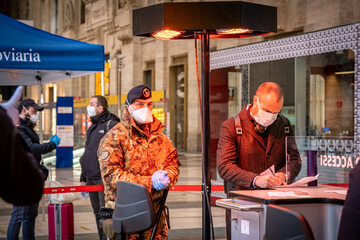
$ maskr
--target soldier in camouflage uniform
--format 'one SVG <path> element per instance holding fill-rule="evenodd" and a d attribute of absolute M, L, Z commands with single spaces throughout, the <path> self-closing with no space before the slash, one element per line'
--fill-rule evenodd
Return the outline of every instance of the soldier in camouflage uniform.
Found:
<path fill-rule="evenodd" d="M 127 107 L 124 111 L 123 120 L 109 131 L 100 142 L 98 152 L 98 156 L 100 167 L 105 189 L 105 206 L 114 209 L 115 205 L 116 187 L 118 181 L 126 181 L 144 185 L 148 190 L 154 203 L 155 211 L 159 208 L 159 203 L 163 194 L 163 189 L 167 187 L 171 187 L 178 181 L 179 169 L 179 162 L 176 149 L 172 145 L 168 138 L 162 132 L 164 126 L 159 120 L 152 116 L 152 103 L 151 90 L 143 84 L 130 90 L 126 101 Z M 157 229 L 155 239 L 167 239 L 167 228 L 165 220 L 164 212 Z M 127 239 L 149 239 L 151 234 L 151 229 L 139 234 L 128 234 Z"/>

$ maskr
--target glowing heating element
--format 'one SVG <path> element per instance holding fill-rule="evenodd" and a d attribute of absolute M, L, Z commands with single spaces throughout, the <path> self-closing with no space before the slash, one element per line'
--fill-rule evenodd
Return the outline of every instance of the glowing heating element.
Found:
<path fill-rule="evenodd" d="M 152 34 L 154 38 L 156 38 L 160 40 L 167 40 L 175 38 L 181 35 L 182 33 L 181 31 L 169 30 L 163 30 L 156 32 Z"/>
<path fill-rule="evenodd" d="M 219 34 L 243 34 L 252 33 L 253 31 L 249 29 L 241 28 L 235 28 L 233 29 L 218 29 L 217 32 Z"/>

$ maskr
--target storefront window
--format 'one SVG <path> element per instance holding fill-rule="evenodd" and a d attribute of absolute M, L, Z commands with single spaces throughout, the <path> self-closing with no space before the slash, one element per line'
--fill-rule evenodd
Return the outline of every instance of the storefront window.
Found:
<path fill-rule="evenodd" d="M 241 110 L 241 97 L 242 93 L 241 89 L 242 77 L 240 70 L 239 72 L 229 72 L 228 75 L 229 80 L 228 95 L 228 110 L 229 116 L 233 116 Z"/>
<path fill-rule="evenodd" d="M 261 83 L 268 81 L 276 82 L 283 88 L 284 96 L 284 105 L 281 113 L 289 119 L 295 131 L 295 136 L 354 136 L 354 53 L 350 50 L 343 50 L 315 55 L 264 62 L 218 69 L 211 71 L 210 111 L 212 149 L 211 158 L 212 165 L 216 163 L 216 149 L 221 123 L 241 110 L 246 104 L 251 103 L 256 90 Z M 212 178 L 217 173 L 213 171 Z"/>
<path fill-rule="evenodd" d="M 310 112 L 308 135 L 320 135 L 343 136 L 354 136 L 354 53 L 350 50 L 346 50 L 310 56 L 310 80 L 309 84 L 310 88 L 310 97 L 312 97 L 312 101 L 309 101 L 309 114 Z M 311 113 L 318 113 L 312 116 Z"/>
<path fill-rule="evenodd" d="M 290 121 L 294 128 L 296 136 L 315 136 L 319 135 L 342 136 L 352 136 L 354 132 L 354 55 L 351 50 L 346 50 L 303 57 L 251 64 L 248 67 L 249 73 L 247 79 L 243 79 L 244 74 L 242 65 L 229 68 L 213 70 L 211 82 L 212 86 L 212 98 L 217 100 L 212 104 L 217 105 L 221 104 L 223 108 L 227 109 L 226 115 L 219 121 L 223 121 L 240 111 L 244 105 L 245 97 L 250 104 L 257 88 L 262 82 L 271 81 L 278 83 L 284 89 L 284 104 L 282 112 Z M 216 96 L 220 93 L 228 95 L 221 98 Z M 244 82 L 248 84 L 248 90 L 244 91 Z M 218 88 L 227 88 L 226 92 Z M 220 129 L 212 129 L 213 133 Z M 213 127 L 220 125 L 213 123 Z M 212 118 L 213 122 L 218 119 Z"/>

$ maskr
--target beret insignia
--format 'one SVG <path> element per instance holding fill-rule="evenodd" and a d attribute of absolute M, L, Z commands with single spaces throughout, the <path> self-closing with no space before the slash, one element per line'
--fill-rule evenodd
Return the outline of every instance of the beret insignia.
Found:
<path fill-rule="evenodd" d="M 150 94 L 150 90 L 148 88 L 144 88 L 143 91 L 143 95 L 145 98 L 149 98 L 151 93 Z"/>

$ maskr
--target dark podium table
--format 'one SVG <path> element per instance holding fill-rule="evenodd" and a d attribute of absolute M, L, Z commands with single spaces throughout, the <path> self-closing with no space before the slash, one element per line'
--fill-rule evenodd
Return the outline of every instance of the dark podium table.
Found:
<path fill-rule="evenodd" d="M 340 222 L 342 209 L 346 196 L 347 188 L 337 187 L 324 185 L 320 185 L 315 187 L 304 187 L 282 188 L 259 190 L 246 190 L 234 191 L 230 193 L 230 199 L 223 199 L 217 200 L 216 205 L 224 208 L 231 209 L 232 239 L 263 239 L 265 231 L 266 223 L 265 217 L 268 204 L 273 204 L 293 210 L 303 215 L 308 222 L 313 232 L 315 239 L 336 240 Z"/>

